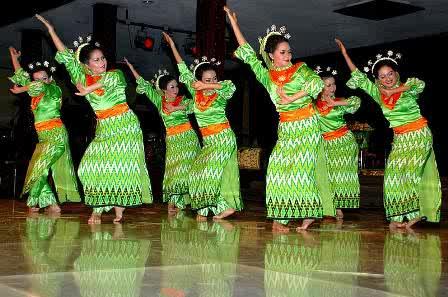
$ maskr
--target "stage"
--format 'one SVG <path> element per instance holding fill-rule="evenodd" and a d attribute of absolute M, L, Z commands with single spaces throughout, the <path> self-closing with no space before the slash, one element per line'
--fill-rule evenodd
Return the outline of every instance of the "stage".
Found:
<path fill-rule="evenodd" d="M 292 227 L 290 234 L 272 234 L 269 221 L 265 220 L 263 204 L 254 201 L 246 203 L 246 210 L 225 222 L 196 222 L 190 210 L 168 218 L 165 205 L 158 204 L 147 207 L 126 210 L 124 224 L 112 224 L 112 213 L 103 216 L 103 225 L 87 226 L 89 209 L 79 204 L 64 205 L 62 216 L 38 215 L 28 216 L 23 201 L 0 200 L 1 217 L 0 234 L 2 241 L 0 252 L 0 296 L 127 296 L 245 296 L 448 296 L 448 224 L 417 226 L 413 232 L 390 232 L 379 208 L 369 208 L 347 212 L 344 221 L 326 220 L 313 225 L 308 232 L 297 234 Z"/>

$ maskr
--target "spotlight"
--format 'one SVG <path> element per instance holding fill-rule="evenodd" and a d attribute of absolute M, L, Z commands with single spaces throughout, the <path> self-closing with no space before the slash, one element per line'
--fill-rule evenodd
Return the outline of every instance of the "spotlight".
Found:
<path fill-rule="evenodd" d="M 139 31 L 136 36 L 134 42 L 136 48 L 138 48 L 142 49 L 146 51 L 152 51 L 154 47 L 154 40 L 148 33 L 141 31 Z"/>

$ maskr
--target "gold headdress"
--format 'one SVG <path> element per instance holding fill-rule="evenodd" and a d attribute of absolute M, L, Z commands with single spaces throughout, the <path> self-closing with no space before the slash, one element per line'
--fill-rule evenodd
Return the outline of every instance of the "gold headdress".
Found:
<path fill-rule="evenodd" d="M 372 59 L 368 61 L 368 65 L 363 68 L 363 69 L 366 73 L 370 72 L 374 75 L 373 71 L 375 67 L 376 64 L 381 61 L 386 60 L 392 61 L 394 64 L 398 65 L 397 59 L 398 60 L 402 58 L 402 54 L 400 53 L 395 53 L 391 50 L 388 50 L 386 54 L 387 55 L 380 54 L 380 53 L 375 56 L 376 59 L 373 61 Z"/>
<path fill-rule="evenodd" d="M 162 90 L 160 89 L 159 82 L 160 78 L 162 77 L 170 74 L 166 69 L 162 70 L 160 69 L 159 68 L 158 73 L 154 74 L 154 78 L 151 81 L 151 82 L 155 87 L 157 91 L 161 92 Z"/>
<path fill-rule="evenodd" d="M 216 66 L 218 66 L 222 63 L 214 58 L 211 58 L 209 62 L 208 58 L 205 56 L 204 55 L 201 59 L 201 61 L 198 60 L 200 59 L 195 59 L 192 65 L 190 65 L 190 69 L 192 70 L 194 76 L 196 76 L 196 71 L 200 65 L 207 64 L 207 63 Z"/>
<path fill-rule="evenodd" d="M 292 37 L 291 36 L 287 31 L 285 26 L 281 26 L 277 31 L 277 29 L 276 25 L 271 25 L 271 27 L 267 28 L 265 37 L 259 37 L 259 41 L 260 45 L 259 52 L 269 69 L 273 67 L 272 62 L 270 58 L 268 53 L 265 51 L 266 43 L 270 36 L 277 35 L 283 36 L 283 37 L 288 40 Z"/>
<path fill-rule="evenodd" d="M 320 75 L 321 77 L 331 76 L 335 76 L 339 73 L 338 72 L 336 69 L 329 66 L 325 67 L 322 67 L 318 65 L 319 66 L 316 66 L 314 70 L 316 74 Z"/>
<path fill-rule="evenodd" d="M 76 59 L 80 62 L 79 57 L 80 59 L 80 53 L 83 47 L 89 45 L 92 39 L 92 38 L 90 35 L 85 38 L 85 42 L 83 37 L 79 36 L 77 40 L 73 41 L 73 44 L 76 49 L 75 53 L 76 57 Z M 97 42 L 94 42 L 95 46 L 99 47 L 101 45 Z"/>

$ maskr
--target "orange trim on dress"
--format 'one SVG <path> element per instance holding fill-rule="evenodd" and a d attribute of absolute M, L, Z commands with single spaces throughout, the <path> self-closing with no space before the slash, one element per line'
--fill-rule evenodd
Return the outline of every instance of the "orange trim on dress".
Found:
<path fill-rule="evenodd" d="M 176 107 L 180 104 L 183 98 L 183 96 L 177 96 L 174 101 L 169 102 L 166 100 L 166 96 L 162 96 L 162 109 L 164 113 L 168 115 L 172 113 L 167 110 L 167 105 L 172 105 L 170 106 Z"/>
<path fill-rule="evenodd" d="M 400 93 L 396 93 L 389 97 L 387 97 L 383 94 L 381 94 L 381 99 L 386 107 L 387 108 L 391 110 L 393 110 L 397 102 L 400 98 L 402 94 L 402 92 L 398 92 Z M 389 104 L 389 99 L 392 98 L 392 102 L 390 103 Z M 399 85 L 401 86 L 405 85 L 403 84 Z"/>
<path fill-rule="evenodd" d="M 230 126 L 229 122 L 225 122 L 225 123 L 214 124 L 204 127 L 200 128 L 201 135 L 204 137 L 220 133 L 221 132 L 226 129 L 230 128 Z"/>
<path fill-rule="evenodd" d="M 417 120 L 400 126 L 396 127 L 393 128 L 394 134 L 402 134 L 414 131 L 419 130 L 427 126 L 427 120 L 423 117 L 422 117 Z"/>
<path fill-rule="evenodd" d="M 347 126 L 344 126 L 334 131 L 323 133 L 323 136 L 324 140 L 333 140 L 339 138 L 343 136 L 349 132 L 349 130 Z"/>
<path fill-rule="evenodd" d="M 44 96 L 46 94 L 42 93 L 40 95 L 33 97 L 32 96 L 31 105 L 31 109 L 34 110 L 36 109 L 39 103 Z"/>
<path fill-rule="evenodd" d="M 166 128 L 166 132 L 167 136 L 171 136 L 179 134 L 187 131 L 192 129 L 190 122 L 186 122 L 188 123 L 185 123 L 169 127 Z"/>
<path fill-rule="evenodd" d="M 287 122 L 298 121 L 303 120 L 309 118 L 315 114 L 315 112 L 311 104 L 309 104 L 309 105 L 303 108 L 297 109 L 292 111 L 282 112 L 279 113 L 280 118 L 280 122 Z"/>
<path fill-rule="evenodd" d="M 212 95 L 205 95 L 203 90 L 196 92 L 195 101 L 195 103 L 198 109 L 202 112 L 209 108 L 218 97 L 218 95 L 215 91 Z"/>
<path fill-rule="evenodd" d="M 119 115 L 124 113 L 128 111 L 129 109 L 129 105 L 128 107 L 127 103 L 122 103 L 117 105 L 116 105 L 111 108 L 104 110 L 95 111 L 96 115 L 98 119 L 104 119 Z"/>
<path fill-rule="evenodd" d="M 63 125 L 63 123 L 61 119 L 59 118 L 55 118 L 53 119 L 41 122 L 35 123 L 35 128 L 37 132 L 40 132 L 53 129 L 55 128 L 62 127 Z"/>
<path fill-rule="evenodd" d="M 283 86 L 287 83 L 291 81 L 291 79 L 294 74 L 303 63 L 301 62 L 300 62 L 293 65 L 286 69 L 282 70 L 275 70 L 273 69 L 269 70 L 269 75 L 272 82 L 279 86 Z"/>
<path fill-rule="evenodd" d="M 90 86 L 98 82 L 102 77 L 103 76 L 93 76 L 89 74 L 86 74 L 86 86 Z M 101 88 L 96 90 L 93 92 L 99 96 L 103 96 L 105 92 L 104 89 L 105 88 Z"/>

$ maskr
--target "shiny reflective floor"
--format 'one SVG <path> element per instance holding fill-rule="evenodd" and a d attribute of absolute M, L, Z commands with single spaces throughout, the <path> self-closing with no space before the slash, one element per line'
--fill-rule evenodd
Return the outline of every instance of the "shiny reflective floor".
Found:
<path fill-rule="evenodd" d="M 192 213 L 187 211 L 168 218 L 165 205 L 126 210 L 124 224 L 112 224 L 113 213 L 104 216 L 102 225 L 87 226 L 88 209 L 80 205 L 65 205 L 61 216 L 38 215 L 28 216 L 24 203 L 10 200 L 0 200 L 0 234 L 1 238 L 0 259 L 0 296 L 127 296 L 160 296 L 173 297 L 196 296 L 373 296 L 448 296 L 448 224 L 417 226 L 413 232 L 390 232 L 380 209 L 365 209 L 347 213 L 344 221 L 325 220 L 316 224 L 307 232 L 281 235 L 272 233 L 269 221 L 264 220 L 264 207 L 258 203 L 249 203 L 244 212 L 226 222 L 196 222 Z"/>

